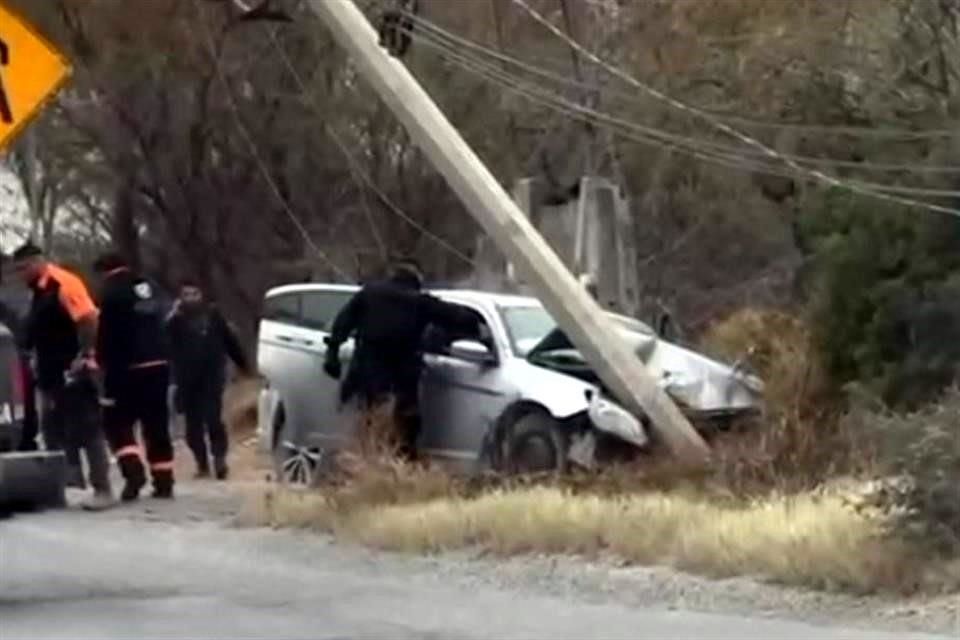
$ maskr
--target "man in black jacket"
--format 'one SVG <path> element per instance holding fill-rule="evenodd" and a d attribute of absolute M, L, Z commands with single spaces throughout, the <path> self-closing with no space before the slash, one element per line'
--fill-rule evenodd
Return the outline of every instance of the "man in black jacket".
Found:
<path fill-rule="evenodd" d="M 103 395 L 102 399 L 104 427 L 126 483 L 120 498 L 125 501 L 136 500 L 147 480 L 135 432 L 135 423 L 140 422 L 146 447 L 146 458 L 149 465 L 154 487 L 153 496 L 159 498 L 173 498 L 174 476 L 174 453 L 169 431 L 168 389 L 169 381 L 169 364 L 165 339 L 163 307 L 151 283 L 132 271 L 124 259 L 117 254 L 107 253 L 97 259 L 93 268 L 103 279 L 99 328 L 97 335 L 97 359 L 103 372 Z"/>
<path fill-rule="evenodd" d="M 228 356 L 243 373 L 249 373 L 248 362 L 236 334 L 215 305 L 208 303 L 199 284 L 191 280 L 184 280 L 181 284 L 179 297 L 167 321 L 167 330 L 171 349 L 178 404 L 186 417 L 186 438 L 197 464 L 197 478 L 209 477 L 211 453 L 217 480 L 227 479 L 228 434 L 222 419 L 222 402 L 226 381 L 226 366 Z"/>
<path fill-rule="evenodd" d="M 338 349 L 354 333 L 355 347 L 347 374 L 341 386 L 341 402 L 347 402 L 357 396 L 363 408 L 370 408 L 389 398 L 393 397 L 395 421 L 401 437 L 401 452 L 406 458 L 416 459 L 416 445 L 420 430 L 419 399 L 419 383 L 422 366 L 421 346 L 426 328 L 432 324 L 465 335 L 477 332 L 477 316 L 467 308 L 445 302 L 421 291 L 422 283 L 419 266 L 414 261 L 401 261 L 394 265 L 387 281 L 368 283 L 348 302 L 335 319 L 327 344 L 325 372 L 336 380 L 342 375 Z"/>

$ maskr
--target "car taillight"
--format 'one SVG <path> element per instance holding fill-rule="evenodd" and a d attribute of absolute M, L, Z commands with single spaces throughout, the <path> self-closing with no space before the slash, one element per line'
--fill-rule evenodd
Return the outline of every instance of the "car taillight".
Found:
<path fill-rule="evenodd" d="M 26 378 L 24 369 L 24 365 L 19 358 L 13 358 L 11 362 L 11 376 L 13 396 L 13 400 L 15 404 L 23 404 L 26 393 Z"/>

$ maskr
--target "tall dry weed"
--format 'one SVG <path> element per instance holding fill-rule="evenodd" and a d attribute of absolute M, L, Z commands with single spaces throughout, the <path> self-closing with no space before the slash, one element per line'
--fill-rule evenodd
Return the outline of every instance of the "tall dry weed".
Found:
<path fill-rule="evenodd" d="M 742 359 L 765 381 L 765 409 L 747 434 L 738 433 L 720 436 L 715 443 L 719 473 L 732 490 L 748 491 L 766 488 L 794 491 L 812 487 L 837 474 L 859 474 L 873 467 L 875 455 L 872 447 L 861 431 L 844 428 L 842 397 L 829 388 L 812 343 L 811 332 L 802 318 L 777 310 L 746 308 L 709 328 L 702 341 L 705 349 L 729 361 Z"/>

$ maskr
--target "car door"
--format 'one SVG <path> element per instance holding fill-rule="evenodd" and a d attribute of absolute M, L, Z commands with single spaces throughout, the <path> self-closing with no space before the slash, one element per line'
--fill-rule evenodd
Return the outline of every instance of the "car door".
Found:
<path fill-rule="evenodd" d="M 276 390 L 282 404 L 285 418 L 283 439 L 295 441 L 305 428 L 309 414 L 309 408 L 303 396 L 304 379 L 314 376 L 313 359 L 308 349 L 310 335 L 301 325 L 302 292 L 292 291 L 269 296 L 265 301 L 258 342 L 258 367 L 272 388 Z"/>
<path fill-rule="evenodd" d="M 348 412 L 340 413 L 339 408 L 339 381 L 331 378 L 322 370 L 327 351 L 326 342 L 336 316 L 356 292 L 351 288 L 337 287 L 328 289 L 311 290 L 303 294 L 301 312 L 303 331 L 301 338 L 303 349 L 309 354 L 311 375 L 300 380 L 299 392 L 304 400 L 304 405 L 311 424 L 309 444 L 322 447 L 337 446 L 348 436 L 353 423 Z M 353 348 L 353 339 L 341 346 L 340 357 L 344 373 L 348 367 Z"/>
<path fill-rule="evenodd" d="M 454 355 L 450 349 L 452 342 L 448 340 L 426 345 L 425 366 L 421 384 L 421 410 L 423 425 L 419 448 L 425 453 L 440 458 L 468 461 L 476 459 L 482 449 L 484 437 L 499 415 L 506 409 L 515 393 L 506 382 L 500 364 L 505 354 L 500 352 L 496 344 L 489 344 L 494 360 L 485 361 Z M 489 328 L 490 324 L 480 309 L 471 306 L 484 320 Z"/>

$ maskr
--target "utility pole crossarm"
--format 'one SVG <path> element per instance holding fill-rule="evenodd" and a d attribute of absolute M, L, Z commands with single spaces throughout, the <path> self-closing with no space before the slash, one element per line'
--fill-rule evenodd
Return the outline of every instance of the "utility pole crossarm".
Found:
<path fill-rule="evenodd" d="M 581 286 L 519 208 L 403 64 L 390 56 L 378 45 L 377 34 L 364 15 L 351 0 L 308 0 L 308 4 L 329 28 L 333 36 L 348 52 L 359 69 L 462 200 L 472 215 L 535 290 L 546 308 L 614 393 L 634 411 L 646 414 L 674 454 L 687 464 L 701 465 L 709 459 L 709 448 L 669 397 L 646 372 L 638 359 L 619 336 L 612 321 Z"/>

